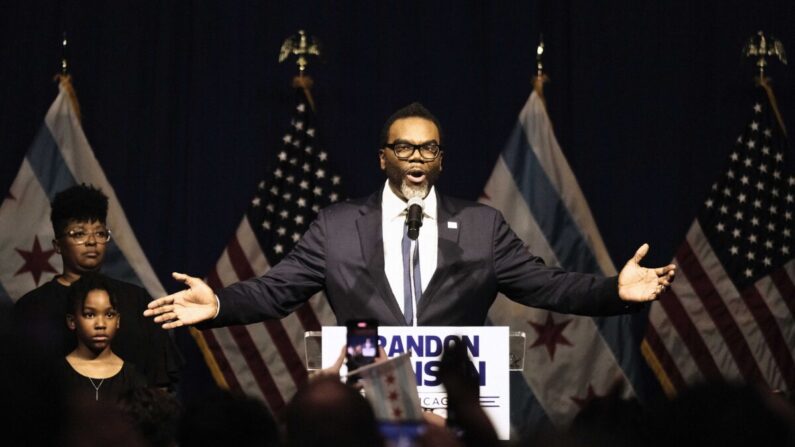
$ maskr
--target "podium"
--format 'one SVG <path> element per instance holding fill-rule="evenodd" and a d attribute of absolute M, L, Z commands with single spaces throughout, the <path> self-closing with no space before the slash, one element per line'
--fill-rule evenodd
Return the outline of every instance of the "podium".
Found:
<path fill-rule="evenodd" d="M 509 370 L 523 370 L 525 346 L 525 334 L 521 332 L 510 333 L 507 326 L 443 327 L 422 326 L 418 327 L 379 327 L 379 345 L 383 347 L 389 357 L 411 351 L 411 361 L 415 374 L 421 406 L 428 411 L 446 416 L 447 398 L 445 390 L 437 376 L 439 362 L 445 346 L 455 340 L 460 340 L 466 347 L 470 357 L 480 376 L 480 405 L 491 420 L 500 439 L 509 440 L 510 424 L 510 407 Z M 332 365 L 338 358 L 346 341 L 346 327 L 328 326 L 317 332 L 306 332 L 305 339 L 307 369 L 311 371 Z M 343 365 L 342 374 L 348 373 Z"/>

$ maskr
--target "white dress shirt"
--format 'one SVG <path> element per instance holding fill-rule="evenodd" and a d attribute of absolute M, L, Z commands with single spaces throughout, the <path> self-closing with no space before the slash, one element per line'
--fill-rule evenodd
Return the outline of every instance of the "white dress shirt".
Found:
<path fill-rule="evenodd" d="M 394 194 L 387 180 L 382 195 L 382 226 L 384 250 L 384 263 L 385 273 L 393 293 L 402 312 L 404 311 L 404 291 L 402 241 L 407 210 L 407 203 Z M 418 237 L 421 284 L 422 290 L 426 289 L 437 267 L 438 234 L 437 211 L 437 198 L 435 194 L 435 187 L 431 187 L 430 191 L 424 201 L 423 223 Z"/>

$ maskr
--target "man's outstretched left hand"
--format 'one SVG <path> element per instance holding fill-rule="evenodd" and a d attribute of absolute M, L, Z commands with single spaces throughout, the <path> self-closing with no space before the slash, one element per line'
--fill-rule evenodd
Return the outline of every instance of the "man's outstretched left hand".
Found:
<path fill-rule="evenodd" d="M 644 256 L 648 253 L 649 248 L 649 244 L 643 244 L 636 252 L 634 256 L 625 265 L 619 274 L 618 281 L 618 292 L 621 299 L 626 301 L 641 302 L 650 301 L 655 299 L 664 291 L 669 287 L 675 276 L 676 267 L 672 264 L 658 268 L 648 268 L 640 266 L 640 262 Z"/>

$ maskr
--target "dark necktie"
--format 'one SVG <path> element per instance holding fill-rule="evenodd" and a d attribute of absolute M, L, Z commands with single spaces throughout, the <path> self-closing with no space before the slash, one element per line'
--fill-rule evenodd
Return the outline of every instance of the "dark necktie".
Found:
<path fill-rule="evenodd" d="M 407 233 L 408 227 L 404 224 L 404 232 L 402 241 L 403 269 L 404 277 L 403 281 L 404 287 L 404 316 L 407 324 L 412 326 L 413 317 L 414 301 L 412 298 L 412 284 L 411 269 L 413 269 L 413 288 L 417 304 L 420 300 L 422 291 L 419 263 L 419 256 L 418 243 L 415 243 L 413 261 L 413 266 L 410 270 L 410 259 L 411 241 Z"/>

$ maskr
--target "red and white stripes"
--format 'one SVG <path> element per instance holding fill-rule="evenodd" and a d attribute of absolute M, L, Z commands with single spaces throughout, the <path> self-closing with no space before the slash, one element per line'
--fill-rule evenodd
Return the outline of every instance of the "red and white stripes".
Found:
<path fill-rule="evenodd" d="M 324 296 L 318 294 L 298 310 L 282 319 L 243 326 L 235 326 L 202 331 L 201 336 L 216 364 L 213 373 L 217 381 L 225 384 L 229 389 L 242 391 L 249 395 L 261 397 L 273 412 L 277 413 L 285 406 L 297 389 L 307 378 L 304 353 L 304 331 L 319 330 L 322 324 L 334 324 L 335 319 Z M 207 282 L 214 290 L 256 276 L 263 275 L 270 267 L 249 223 L 245 216 L 235 235 L 227 246 L 213 271 L 207 276 Z"/>
<path fill-rule="evenodd" d="M 674 260 L 678 268 L 678 277 L 669 290 L 652 306 L 646 340 L 648 349 L 646 353 L 654 356 L 658 374 L 663 374 L 669 392 L 674 393 L 690 384 L 706 380 L 741 380 L 746 382 L 762 384 L 772 389 L 791 390 L 795 387 L 795 328 L 793 321 L 795 293 L 795 260 L 790 261 L 777 270 L 743 290 L 738 290 L 724 269 L 696 220 L 689 231 Z"/>

